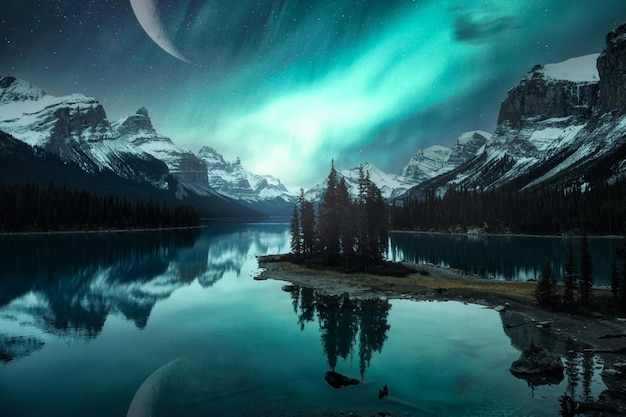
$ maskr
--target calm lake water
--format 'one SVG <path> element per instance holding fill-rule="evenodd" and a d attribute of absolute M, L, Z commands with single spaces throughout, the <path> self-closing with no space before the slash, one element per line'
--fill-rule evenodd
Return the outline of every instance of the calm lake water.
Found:
<path fill-rule="evenodd" d="M 599 375 L 603 363 L 595 356 L 570 353 L 573 347 L 535 327 L 523 326 L 503 330 L 503 322 L 517 324 L 521 319 L 510 313 L 501 314 L 481 306 L 453 302 L 367 301 L 332 299 L 302 287 L 285 293 L 282 282 L 252 280 L 258 272 L 255 255 L 285 252 L 290 248 L 288 223 L 223 223 L 213 223 L 197 232 L 147 232 L 38 236 L 10 236 L 0 237 L 0 416 L 262 416 L 339 414 L 341 409 L 371 416 L 381 411 L 410 416 L 558 416 L 558 396 L 567 392 L 579 399 L 596 398 L 605 388 Z M 510 375 L 509 367 L 531 340 L 563 354 L 566 371 L 564 378 L 542 383 L 525 381 Z M 323 377 L 331 368 L 362 383 L 335 390 Z M 390 397 L 379 401 L 378 390 L 388 384 Z"/>
<path fill-rule="evenodd" d="M 460 235 L 392 232 L 389 259 L 419 263 L 428 263 L 458 269 L 468 274 L 476 274 L 487 278 L 501 280 L 519 280 L 538 279 L 544 264 L 549 262 L 557 278 L 561 280 L 566 252 L 566 237 L 500 236 L 470 235 Z M 592 259 L 593 274 L 596 285 L 610 285 L 610 280 L 612 257 L 615 248 L 624 247 L 624 239 L 617 237 L 588 237 L 589 254 Z M 579 268 L 581 238 L 573 237 L 573 245 L 577 264 Z"/>

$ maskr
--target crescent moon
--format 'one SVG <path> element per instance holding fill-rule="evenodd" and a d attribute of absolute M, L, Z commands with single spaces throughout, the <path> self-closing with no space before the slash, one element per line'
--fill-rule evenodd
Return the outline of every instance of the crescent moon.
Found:
<path fill-rule="evenodd" d="M 162 366 L 151 374 L 142 384 L 137 391 L 132 400 L 127 413 L 127 417 L 152 417 L 152 407 L 158 393 L 159 388 L 163 378 L 171 368 L 184 358 L 180 357 Z"/>
<path fill-rule="evenodd" d="M 130 0 L 131 6 L 136 17 L 141 26 L 146 33 L 159 47 L 172 56 L 186 63 L 192 64 L 194 63 L 184 56 L 173 43 L 164 29 L 158 4 L 158 0 Z"/>

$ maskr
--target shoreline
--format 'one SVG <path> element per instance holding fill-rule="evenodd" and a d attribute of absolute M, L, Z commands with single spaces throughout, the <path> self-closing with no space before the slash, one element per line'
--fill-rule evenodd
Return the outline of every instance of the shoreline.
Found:
<path fill-rule="evenodd" d="M 45 236 L 58 235 L 81 234 L 127 233 L 132 232 L 168 231 L 173 230 L 187 230 L 200 229 L 206 227 L 205 225 L 201 225 L 197 226 L 168 227 L 160 228 L 141 228 L 119 229 L 90 229 L 76 230 L 54 231 L 44 231 L 22 232 L 0 232 L 0 237 L 11 236 L 38 236 L 36 235 Z"/>
<path fill-rule="evenodd" d="M 493 308 L 501 314 L 518 314 L 525 322 L 540 323 L 549 323 L 550 331 L 561 337 L 569 338 L 586 349 L 595 350 L 613 350 L 626 348 L 626 320 L 586 317 L 541 309 L 528 294 L 534 289 L 535 283 L 523 282 L 502 282 L 464 275 L 448 268 L 423 264 L 407 264 L 416 272 L 406 277 L 399 278 L 366 274 L 341 274 L 329 271 L 314 270 L 270 257 L 258 257 L 260 273 L 255 279 L 260 280 L 271 279 L 317 290 L 326 295 L 335 296 L 345 295 L 357 299 L 402 299 L 416 301 L 453 301 L 481 305 L 487 308 Z M 624 337 L 616 337 L 602 338 L 608 335 L 624 335 Z"/>
<path fill-rule="evenodd" d="M 546 234 L 511 233 L 472 233 L 468 232 L 462 233 L 439 231 L 406 230 L 391 230 L 390 233 L 407 234 L 418 234 L 433 235 L 454 236 L 479 237 L 518 237 L 541 238 L 565 238 L 569 237 L 578 238 L 582 238 L 583 234 L 571 234 L 563 233 L 554 235 Z M 586 236 L 589 238 L 625 239 L 625 236 L 621 235 L 607 234 L 600 234 L 594 235 L 590 234 Z"/>

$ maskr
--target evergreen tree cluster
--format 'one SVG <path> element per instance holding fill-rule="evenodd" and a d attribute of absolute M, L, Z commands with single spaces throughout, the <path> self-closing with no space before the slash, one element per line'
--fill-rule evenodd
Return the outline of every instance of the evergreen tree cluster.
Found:
<path fill-rule="evenodd" d="M 588 308 L 592 306 L 593 296 L 593 271 L 586 233 L 583 236 L 580 247 L 580 271 L 577 266 L 572 237 L 568 238 L 565 244 L 565 260 L 563 264 L 563 287 L 561 292 L 559 288 L 551 266 L 548 262 L 543 266 L 539 280 L 535 289 L 535 298 L 540 306 L 552 308 L 561 308 L 568 312 L 574 312 L 577 306 Z"/>
<path fill-rule="evenodd" d="M 0 180 L 0 232 L 25 232 L 144 228 L 186 227 L 197 226 L 201 223 L 194 206 L 181 205 L 171 209 L 163 202 L 137 200 L 133 203 L 126 199 L 111 195 L 101 196 L 90 193 L 85 190 L 70 190 L 65 187 L 59 188 L 51 182 L 46 188 L 33 183 L 23 183 L 5 184 Z"/>
<path fill-rule="evenodd" d="M 593 292 L 594 282 L 592 261 L 589 251 L 587 236 L 583 234 L 580 250 L 580 263 L 577 262 L 571 237 L 566 241 L 566 254 L 563 266 L 563 284 L 559 286 L 554 275 L 550 263 L 545 263 L 535 289 L 534 295 L 539 305 L 547 308 L 560 309 L 569 313 L 579 312 L 588 313 L 593 309 L 597 311 L 603 311 L 611 313 L 621 313 L 626 312 L 626 244 L 621 248 L 614 250 L 611 277 L 611 284 L 612 300 L 601 296 L 596 299 Z"/>
<path fill-rule="evenodd" d="M 621 313 L 626 312 L 626 241 L 623 247 L 615 249 L 613 253 L 613 258 L 611 272 L 611 290 L 614 299 L 621 308 L 619 309 Z"/>
<path fill-rule="evenodd" d="M 293 211 L 291 223 L 291 249 L 293 254 L 311 257 L 320 257 L 323 263 L 335 266 L 343 261 L 348 269 L 356 266 L 365 270 L 382 261 L 386 253 L 390 227 L 387 206 L 381 192 L 361 167 L 359 171 L 359 193 L 355 200 L 351 198 L 344 178 L 340 179 L 332 163 L 317 215 L 313 203 L 307 201 L 302 190 Z"/>
<path fill-rule="evenodd" d="M 584 230 L 592 234 L 622 234 L 626 229 L 626 179 L 612 184 L 599 184 L 585 187 L 578 185 L 520 191 L 503 188 L 483 190 L 449 188 L 444 196 L 438 196 L 434 190 L 429 190 L 423 198 L 405 200 L 402 205 L 393 205 L 391 212 L 392 227 L 399 230 L 429 230 L 446 231 L 458 228 L 465 230 L 474 227 L 484 228 L 488 232 L 504 232 L 534 234 L 555 234 Z"/>

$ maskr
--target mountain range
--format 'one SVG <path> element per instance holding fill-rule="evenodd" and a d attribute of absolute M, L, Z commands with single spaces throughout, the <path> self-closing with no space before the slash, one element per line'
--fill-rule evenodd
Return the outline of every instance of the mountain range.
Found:
<path fill-rule="evenodd" d="M 606 48 L 600 53 L 573 58 L 556 64 L 537 65 L 524 76 L 518 85 L 510 90 L 501 105 L 496 130 L 476 157 L 445 174 L 427 180 L 409 190 L 407 196 L 420 198 L 428 190 L 435 189 L 441 194 L 450 186 L 472 188 L 507 187 L 518 190 L 561 184 L 575 184 L 582 187 L 624 179 L 626 171 L 626 24 L 616 28 L 606 36 Z"/>
<path fill-rule="evenodd" d="M 418 149 L 398 175 L 387 174 L 368 162 L 361 166 L 387 199 L 418 198 L 433 189 L 442 195 L 450 186 L 473 188 L 508 187 L 518 190 L 560 183 L 575 183 L 581 186 L 625 177 L 626 166 L 626 25 L 621 25 L 606 36 L 606 48 L 600 53 L 573 58 L 560 63 L 535 66 L 510 90 L 501 105 L 495 132 L 473 131 L 461 134 L 452 148 L 439 145 Z M 278 179 L 248 172 L 240 160 L 228 161 L 212 147 L 205 146 L 196 153 L 176 145 L 171 139 L 156 132 L 146 109 L 141 107 L 135 114 L 110 123 L 103 107 L 96 99 L 79 94 L 55 97 L 23 80 L 8 76 L 0 79 L 0 178 L 5 181 L 54 181 L 74 187 L 83 187 L 96 192 L 109 192 L 129 197 L 158 198 L 174 203 L 188 203 L 198 207 L 201 215 L 211 217 L 289 214 L 296 198 Z M 358 188 L 358 168 L 338 170 L 355 196 Z M 304 193 L 307 199 L 318 202 L 325 184 L 321 182 Z"/>
<path fill-rule="evenodd" d="M 206 160 L 190 151 L 174 144 L 171 139 L 156 132 L 146 109 L 141 107 L 135 114 L 110 123 L 103 107 L 97 100 L 80 94 L 58 97 L 52 96 L 26 81 L 11 76 L 0 78 L 0 176 L 5 181 L 31 181 L 46 183 L 52 180 L 71 187 L 85 188 L 95 192 L 116 194 L 120 196 L 162 199 L 170 202 L 191 204 L 197 207 L 201 215 L 208 217 L 256 216 L 290 211 L 295 197 L 277 180 L 271 177 L 256 176 L 247 172 L 238 164 L 224 165 L 225 169 L 230 168 L 228 180 L 237 182 L 229 188 L 223 183 L 216 190 L 211 186 L 218 183 L 212 160 L 224 158 L 216 152 L 201 152 Z"/>

